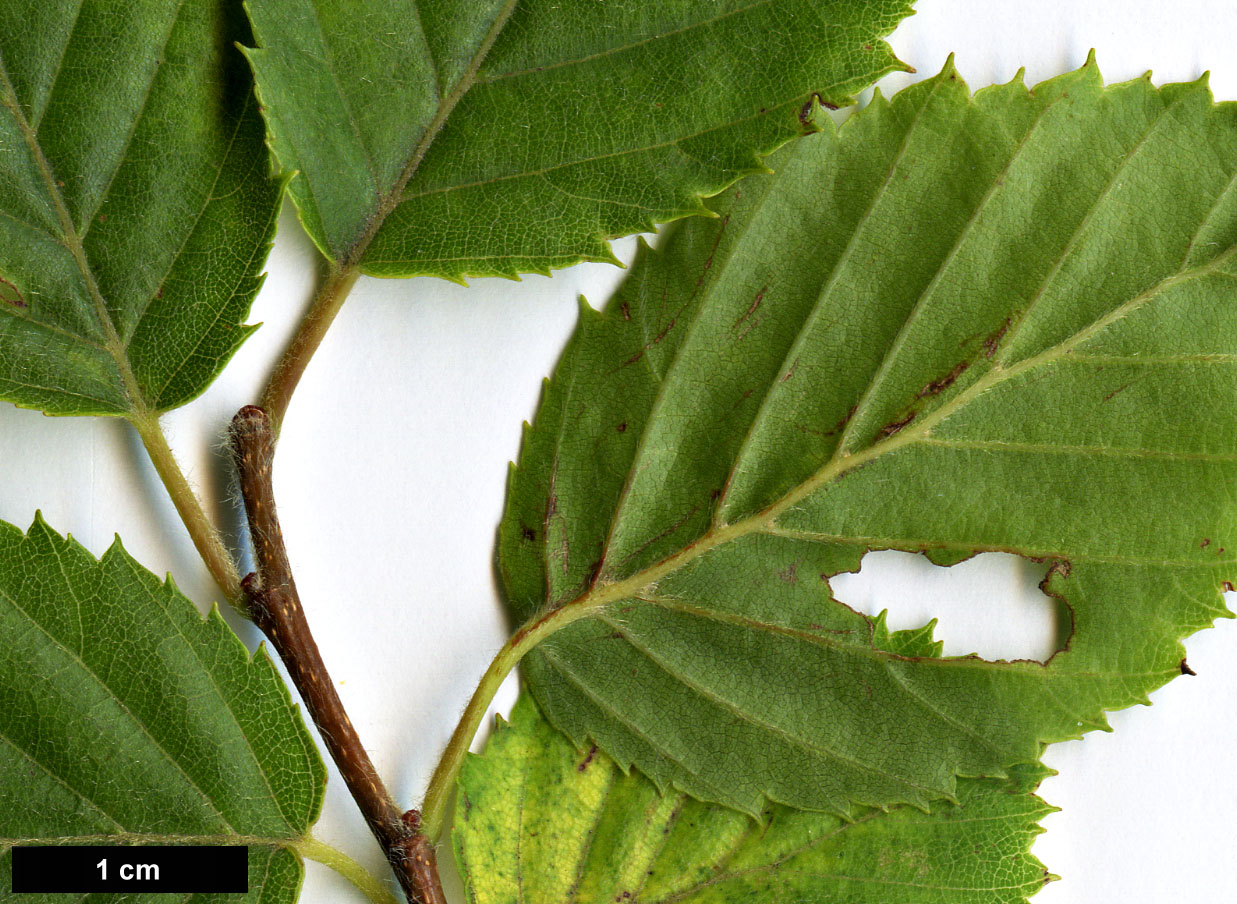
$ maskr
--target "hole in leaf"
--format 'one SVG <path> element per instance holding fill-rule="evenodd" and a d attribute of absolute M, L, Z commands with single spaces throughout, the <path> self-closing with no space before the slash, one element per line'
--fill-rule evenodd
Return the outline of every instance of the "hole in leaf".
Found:
<path fill-rule="evenodd" d="M 865 554 L 859 572 L 839 574 L 829 580 L 837 599 L 872 617 L 887 609 L 889 630 L 916 629 L 936 617 L 935 639 L 943 641 L 945 657 L 975 653 L 987 660 L 1029 659 L 1044 662 L 1065 646 L 1073 626 L 1066 604 L 1043 593 L 1039 588 L 1048 567 L 1007 553 L 984 553 L 949 567 L 935 565 L 922 555 L 885 549 Z"/>

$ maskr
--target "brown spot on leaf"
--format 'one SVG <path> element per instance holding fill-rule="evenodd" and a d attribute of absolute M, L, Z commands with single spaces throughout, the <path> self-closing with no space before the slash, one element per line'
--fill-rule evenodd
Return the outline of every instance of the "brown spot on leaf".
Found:
<path fill-rule="evenodd" d="M 938 394 L 953 384 L 969 366 L 969 362 L 959 362 L 947 375 L 925 385 L 917 394 L 917 398 L 922 398 Z"/>
<path fill-rule="evenodd" d="M 1106 402 L 1110 400 L 1115 396 L 1129 387 L 1132 383 L 1132 381 L 1128 381 L 1104 396 L 1103 401 Z"/>
<path fill-rule="evenodd" d="M 1180 670 L 1182 675 L 1196 676 L 1197 673 L 1191 669 L 1186 660 L 1183 658 L 1180 663 Z"/>
<path fill-rule="evenodd" d="M 598 750 L 597 746 L 593 745 L 588 752 L 585 758 L 577 767 L 577 772 L 583 773 L 592 762 Z"/>
<path fill-rule="evenodd" d="M 985 357 L 991 359 L 994 355 L 1004 337 L 1008 331 L 1011 325 L 1011 318 L 1006 318 L 1000 327 L 986 338 L 983 343 Z"/>
<path fill-rule="evenodd" d="M 797 582 L 797 563 L 792 562 L 784 569 L 778 572 L 777 577 L 784 582 L 792 584 Z"/>
<path fill-rule="evenodd" d="M 629 321 L 631 318 L 630 308 L 626 301 L 621 301 L 619 307 L 620 313 L 625 321 Z"/>
<path fill-rule="evenodd" d="M 1222 589 L 1226 592 L 1233 592 L 1237 589 L 1231 581 L 1224 581 L 1222 584 Z"/>
<path fill-rule="evenodd" d="M 28 305 L 24 297 L 14 284 L 5 279 L 0 278 L 0 299 L 15 307 L 25 309 Z"/>
<path fill-rule="evenodd" d="M 529 542 L 532 542 L 536 540 L 536 533 L 534 529 L 527 526 L 522 525 L 521 532 L 522 539 Z"/>
<path fill-rule="evenodd" d="M 722 216 L 714 242 L 704 266 L 705 271 L 711 269 L 715 253 L 730 219 L 729 214 Z M 703 272 L 697 281 L 697 286 L 702 285 L 704 278 Z"/>
<path fill-rule="evenodd" d="M 617 425 L 617 432 L 624 433 L 627 429 L 628 424 L 624 421 Z"/>
<path fill-rule="evenodd" d="M 880 435 L 887 437 L 893 436 L 911 423 L 918 413 L 913 411 L 896 421 L 886 425 L 879 431 Z"/>
<path fill-rule="evenodd" d="M 1209 546 L 1211 542 L 1209 538 L 1204 538 L 1200 544 L 1200 548 L 1204 549 Z"/>
<path fill-rule="evenodd" d="M 1072 571 L 1072 564 L 1067 560 L 1062 560 L 1064 559 L 1053 562 L 1045 576 L 1045 582 L 1053 573 L 1058 574 L 1064 578 L 1069 577 Z"/>
<path fill-rule="evenodd" d="M 748 309 L 733 325 L 732 331 L 736 330 L 753 316 L 759 308 L 769 286 L 765 285 L 758 292 Z M 750 323 L 738 337 L 741 341 L 760 321 L 759 318 Z"/>

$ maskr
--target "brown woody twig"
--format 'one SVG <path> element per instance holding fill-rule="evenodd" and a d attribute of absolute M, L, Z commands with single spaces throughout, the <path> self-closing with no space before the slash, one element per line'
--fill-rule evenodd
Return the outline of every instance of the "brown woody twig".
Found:
<path fill-rule="evenodd" d="M 276 649 L 361 812 L 381 846 L 411 904 L 446 904 L 437 871 L 434 847 L 421 831 L 418 811 L 401 813 L 380 779 L 343 706 L 313 638 L 298 597 L 275 508 L 271 475 L 275 438 L 270 419 L 263 408 L 247 405 L 232 419 L 231 443 L 252 539 L 257 569 L 242 581 L 252 619 Z"/>

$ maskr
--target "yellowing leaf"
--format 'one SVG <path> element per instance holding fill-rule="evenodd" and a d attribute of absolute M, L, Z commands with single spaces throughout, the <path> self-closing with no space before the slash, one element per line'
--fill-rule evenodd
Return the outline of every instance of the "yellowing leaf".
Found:
<path fill-rule="evenodd" d="M 907 808 L 864 811 L 848 822 L 832 815 L 769 807 L 759 821 L 714 804 L 701 803 L 676 792 L 663 797 L 651 781 L 634 772 L 626 776 L 599 750 L 578 751 L 543 719 L 527 695 L 516 704 L 509 725 L 501 725 L 482 756 L 470 758 L 461 775 L 453 838 L 457 859 L 471 904 L 507 904 L 524 901 L 546 904 L 737 904 L 754 901 L 843 901 L 860 904 L 918 904 L 1020 904 L 1050 878 L 1027 850 L 1050 808 L 1031 793 L 1043 774 L 1043 766 L 1022 767 L 1009 780 L 962 780 L 958 787 L 961 806 L 940 803 L 930 814 Z"/>

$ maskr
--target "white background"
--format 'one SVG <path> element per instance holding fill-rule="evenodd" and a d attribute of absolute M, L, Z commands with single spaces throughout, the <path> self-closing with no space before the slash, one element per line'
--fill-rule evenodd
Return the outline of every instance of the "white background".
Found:
<path fill-rule="evenodd" d="M 354 722 L 400 803 L 414 804 L 471 690 L 507 631 L 490 563 L 508 463 L 517 453 L 520 430 L 574 323 L 578 292 L 600 306 L 622 274 L 612 266 L 590 265 L 519 282 L 480 280 L 467 289 L 436 280 L 360 281 L 296 394 L 277 459 L 276 481 L 282 520 L 310 621 Z M 1062 774 L 1043 783 L 1041 795 L 1064 810 L 1047 818 L 1034 851 L 1062 879 L 1036 897 L 1037 904 L 1237 901 L 1234 750 L 1237 746 L 1237 623 L 1228 620 L 1188 641 L 1189 661 L 1198 673 L 1152 694 L 1154 705 L 1113 714 L 1114 732 L 1051 747 L 1045 759 Z M 920 12 L 901 26 L 890 43 L 919 73 L 883 80 L 886 94 L 939 70 L 950 50 L 971 88 L 1008 80 L 1024 65 L 1030 85 L 1082 64 L 1093 46 L 1107 81 L 1132 79 L 1153 68 L 1156 83 L 1194 79 L 1209 67 L 1218 99 L 1237 99 L 1237 7 L 1221 2 L 919 0 Z M 118 532 L 135 558 L 157 573 L 171 572 L 187 595 L 204 605 L 218 597 L 130 429 L 119 421 L 50 418 L 1 405 L 0 421 L 0 517 L 25 528 L 40 507 L 51 525 L 100 555 Z M 916 557 L 886 552 L 867 557 L 862 574 L 838 580 L 839 596 L 871 613 L 888 606 L 895 627 L 910 627 L 938 615 L 947 653 L 1041 657 L 1052 648 L 1051 609 L 1035 587 L 1039 574 L 1014 558 L 988 555 L 945 571 Z M 250 320 L 266 322 L 204 397 L 165 419 L 186 470 L 222 520 L 235 523 L 221 442 L 223 428 L 237 407 L 253 400 L 312 291 L 314 254 L 286 209 L 268 278 Z M 334 771 L 317 835 L 380 871 L 384 864 Z M 305 902 L 361 900 L 357 892 L 325 868 L 309 864 Z M 246 643 L 257 646 L 256 632 L 233 619 Z M 628 261 L 634 242 L 618 242 L 619 256 Z M 444 845 L 444 875 L 454 872 Z M 499 707 L 513 700 L 510 681 Z"/>

